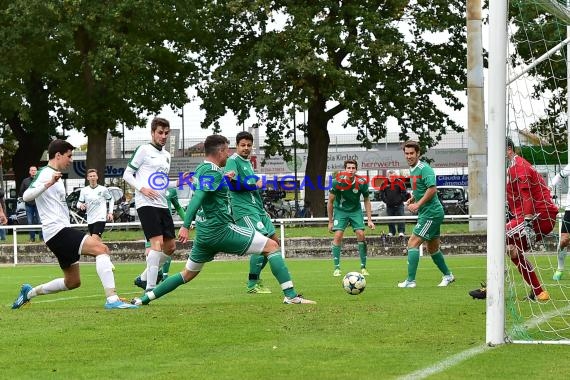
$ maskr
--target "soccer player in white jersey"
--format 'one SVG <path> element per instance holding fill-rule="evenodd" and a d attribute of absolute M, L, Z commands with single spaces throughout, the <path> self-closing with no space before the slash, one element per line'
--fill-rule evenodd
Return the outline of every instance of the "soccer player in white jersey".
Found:
<path fill-rule="evenodd" d="M 167 119 L 155 117 L 151 123 L 151 142 L 140 146 L 136 149 L 129 161 L 123 175 L 124 180 L 135 188 L 135 203 L 137 211 L 146 239 L 151 245 L 150 250 L 146 258 L 146 273 L 147 281 L 145 293 L 151 290 L 156 286 L 157 277 L 159 269 L 175 251 L 175 231 L 172 216 L 167 204 L 167 188 L 176 186 L 176 182 L 169 181 L 168 174 L 170 170 L 171 154 L 164 148 L 170 131 L 170 126 Z"/>
<path fill-rule="evenodd" d="M 553 280 L 558 281 L 562 279 L 565 265 L 565 261 L 567 253 L 567 248 L 570 243 L 570 189 L 566 200 L 565 211 L 562 222 L 559 243 L 557 249 L 557 269 L 553 276 Z M 568 164 L 553 178 L 549 184 L 549 188 L 553 191 L 555 187 L 561 180 L 570 176 L 570 164 Z"/>
<path fill-rule="evenodd" d="M 24 201 L 29 202 L 35 200 L 40 215 L 44 240 L 49 249 L 54 253 L 64 274 L 64 278 L 58 278 L 34 287 L 28 284 L 22 285 L 19 295 L 12 305 L 12 309 L 17 309 L 28 303 L 34 297 L 78 288 L 81 284 L 79 264 L 80 254 L 95 256 L 96 270 L 104 289 L 106 297 L 105 309 L 127 309 L 133 306 L 120 300 L 115 290 L 114 267 L 111 262 L 109 248 L 99 240 L 80 231 L 70 227 L 69 210 L 66 201 L 66 193 L 64 184 L 59 180 L 62 176 L 61 171 L 69 167 L 72 161 L 72 152 L 74 148 L 69 142 L 57 139 L 52 141 L 48 147 L 48 165 L 40 169 L 33 181 L 23 195 Z"/>
<path fill-rule="evenodd" d="M 89 169 L 87 172 L 87 178 L 89 185 L 81 189 L 77 204 L 77 208 L 81 210 L 86 211 L 89 234 L 97 239 L 101 239 L 106 225 L 106 221 L 113 221 L 113 210 L 114 200 L 108 189 L 104 186 L 98 184 L 98 174 L 96 169 Z"/>

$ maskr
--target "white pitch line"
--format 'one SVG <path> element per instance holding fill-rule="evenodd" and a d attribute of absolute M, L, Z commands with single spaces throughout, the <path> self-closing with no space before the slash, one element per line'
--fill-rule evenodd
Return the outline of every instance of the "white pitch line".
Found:
<path fill-rule="evenodd" d="M 399 380 L 416 380 L 423 379 L 427 377 L 444 371 L 470 358 L 494 348 L 494 347 L 484 344 L 461 352 L 439 362 L 434 365 L 424 368 L 399 378 Z M 527 328 L 533 328 L 547 321 L 552 318 L 564 313 L 570 310 L 570 305 L 563 308 L 554 310 L 541 316 L 533 318 L 524 324 Z"/>

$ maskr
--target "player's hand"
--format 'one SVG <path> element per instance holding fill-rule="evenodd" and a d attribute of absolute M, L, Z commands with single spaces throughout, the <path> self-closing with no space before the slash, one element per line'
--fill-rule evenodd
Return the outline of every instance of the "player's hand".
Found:
<path fill-rule="evenodd" d="M 189 229 L 188 229 L 185 227 L 181 227 L 179 231 L 178 237 L 178 241 L 181 243 L 185 243 L 188 241 L 189 233 Z"/>
<path fill-rule="evenodd" d="M 234 178 L 236 174 L 235 171 L 231 170 L 232 171 L 225 172 L 224 175 L 225 176 L 230 179 L 233 179 Z"/>
<path fill-rule="evenodd" d="M 87 207 L 86 204 L 82 203 L 84 204 L 82 204 L 79 206 L 78 207 L 80 210 L 85 211 Z"/>
<path fill-rule="evenodd" d="M 332 233 L 333 232 L 332 227 L 333 229 L 333 222 L 329 222 L 328 225 L 328 229 L 329 233 Z"/>
<path fill-rule="evenodd" d="M 370 220 L 369 219 L 368 223 L 367 223 L 369 228 L 371 229 L 375 229 L 375 224 Z"/>
<path fill-rule="evenodd" d="M 8 221 L 7 222 L 7 218 L 6 215 L 2 213 L 0 216 L 0 224 L 5 225 L 6 225 Z"/>
<path fill-rule="evenodd" d="M 51 181 L 47 183 L 48 186 L 46 187 L 49 187 L 56 183 L 62 176 L 62 173 L 58 171 L 56 171 L 52 174 L 52 177 Z"/>
<path fill-rule="evenodd" d="M 143 187 L 140 189 L 140 193 L 147 197 L 151 199 L 158 199 L 160 196 L 159 192 L 153 189 L 145 187 Z"/>
<path fill-rule="evenodd" d="M 109 222 L 113 222 L 113 213 L 108 213 L 107 216 L 107 218 Z"/>
<path fill-rule="evenodd" d="M 413 203 L 409 204 L 408 203 L 407 207 L 410 212 L 416 214 L 418 212 L 419 206 L 417 204 Z"/>

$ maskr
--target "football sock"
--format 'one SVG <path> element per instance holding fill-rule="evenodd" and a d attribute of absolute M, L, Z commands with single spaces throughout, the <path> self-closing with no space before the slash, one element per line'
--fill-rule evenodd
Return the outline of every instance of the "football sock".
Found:
<path fill-rule="evenodd" d="M 341 246 L 339 245 L 332 244 L 332 249 L 333 262 L 335 269 L 339 269 L 340 267 L 340 260 L 341 250 Z"/>
<path fill-rule="evenodd" d="M 148 304 L 152 300 L 162 297 L 166 294 L 171 292 L 181 285 L 185 283 L 181 273 L 177 273 L 169 277 L 162 282 L 152 291 L 144 294 L 141 298 L 142 304 Z"/>
<path fill-rule="evenodd" d="M 142 281 L 147 281 L 147 274 L 148 272 L 146 268 L 145 268 L 143 272 L 141 273 L 139 277 L 140 277 Z"/>
<path fill-rule="evenodd" d="M 567 253 L 566 248 L 563 248 L 558 251 L 557 257 L 558 265 L 558 269 L 559 271 L 563 271 L 564 270 L 565 262 L 565 258 Z"/>
<path fill-rule="evenodd" d="M 298 295 L 297 294 L 293 286 L 292 279 L 284 260 L 281 254 L 280 249 L 268 255 L 268 261 L 272 272 L 275 277 L 279 283 L 286 297 L 292 298 Z"/>
<path fill-rule="evenodd" d="M 164 255 L 163 252 L 151 249 L 148 254 L 146 261 L 147 263 L 147 285 L 146 289 L 151 289 L 155 287 L 158 274 L 158 269 L 160 265 L 160 261 L 162 256 Z"/>
<path fill-rule="evenodd" d="M 265 257 L 260 254 L 252 254 L 250 257 L 250 268 L 248 280 L 248 287 L 252 287 L 258 283 L 263 263 Z"/>
<path fill-rule="evenodd" d="M 169 255 L 168 257 L 162 265 L 162 267 L 163 277 L 167 277 L 170 267 L 172 259 L 171 255 L 170 257 Z"/>
<path fill-rule="evenodd" d="M 419 249 L 417 248 L 408 248 L 408 275 L 407 280 L 410 281 L 415 281 L 415 279 L 419 262 Z"/>
<path fill-rule="evenodd" d="M 39 285 L 33 288 L 27 295 L 30 299 L 36 296 L 41 295 L 51 294 L 59 292 L 69 290 L 65 285 L 64 278 L 58 278 L 44 284 Z"/>
<path fill-rule="evenodd" d="M 526 283 L 530 286 L 535 295 L 539 295 L 543 290 L 535 272 L 531 264 L 526 259 L 522 253 L 519 253 L 517 257 L 513 258 L 511 256 L 511 260 L 515 265 L 523 277 Z"/>
<path fill-rule="evenodd" d="M 366 267 L 367 253 L 367 245 L 365 241 L 361 241 L 363 242 L 358 242 L 358 250 L 360 258 L 361 266 L 361 268 L 365 268 Z"/>
<path fill-rule="evenodd" d="M 106 296 L 108 297 L 115 294 L 115 285 L 114 272 L 113 274 L 114 267 L 112 263 L 108 254 L 102 254 L 95 257 L 96 265 L 96 270 L 99 277 L 103 286 Z"/>
<path fill-rule="evenodd" d="M 438 268 L 444 275 L 448 275 L 451 273 L 449 269 L 446 264 L 444 257 L 440 249 L 437 252 L 432 255 L 431 254 L 431 258 Z"/>

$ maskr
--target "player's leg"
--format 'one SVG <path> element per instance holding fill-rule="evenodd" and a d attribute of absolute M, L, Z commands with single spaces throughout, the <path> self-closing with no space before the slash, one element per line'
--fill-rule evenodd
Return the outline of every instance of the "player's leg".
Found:
<path fill-rule="evenodd" d="M 364 231 L 365 227 L 364 223 L 364 219 L 360 210 L 356 211 L 358 212 L 351 213 L 349 217 L 349 221 L 356 235 L 357 240 L 357 244 L 360 261 L 361 273 L 365 276 L 369 275 L 369 274 L 366 268 L 367 256 L 367 247 L 365 239 L 365 235 Z"/>
<path fill-rule="evenodd" d="M 117 294 L 114 275 L 115 268 L 111 261 L 109 248 L 98 239 L 88 236 L 87 236 L 81 245 L 81 254 L 87 255 L 95 257 L 96 267 L 96 271 L 102 283 L 107 300 L 106 301 L 105 308 L 110 309 L 124 309 L 133 308 L 133 305 L 131 305 L 122 301 Z M 74 233 L 80 231 L 70 229 Z"/>
<path fill-rule="evenodd" d="M 421 223 L 418 221 L 414 230 L 408 241 L 407 248 L 407 275 L 406 279 L 402 282 L 398 283 L 398 287 L 403 288 L 416 288 L 416 278 L 417 270 L 419 263 L 419 247 L 425 241 L 422 237 L 416 234 L 422 232 L 418 225 Z"/>
<path fill-rule="evenodd" d="M 548 293 L 544 291 L 531 263 L 526 258 L 523 252 L 530 248 L 528 240 L 525 234 L 524 221 L 518 222 L 515 218 L 506 224 L 507 247 L 506 248 L 507 254 L 525 281 L 531 288 L 531 298 L 538 296 L 545 300 L 549 299 Z"/>
<path fill-rule="evenodd" d="M 272 291 L 260 284 L 260 277 L 262 269 L 264 268 L 267 262 L 267 258 L 259 253 L 259 252 L 250 254 L 248 279 L 246 291 L 251 294 L 268 294 Z M 241 218 L 236 221 L 235 224 L 241 227 L 250 228 L 256 230 L 265 236 L 275 235 L 275 230 L 268 215 L 264 217 L 261 215 L 254 215 Z"/>
<path fill-rule="evenodd" d="M 334 233 L 331 249 L 331 254 L 333 259 L 333 263 L 334 267 L 333 276 L 341 276 L 340 263 L 340 259 L 342 247 L 342 243 L 344 232 L 349 222 L 349 218 L 347 214 L 342 211 L 338 210 L 334 210 L 333 217 L 333 225 L 332 230 Z"/>

